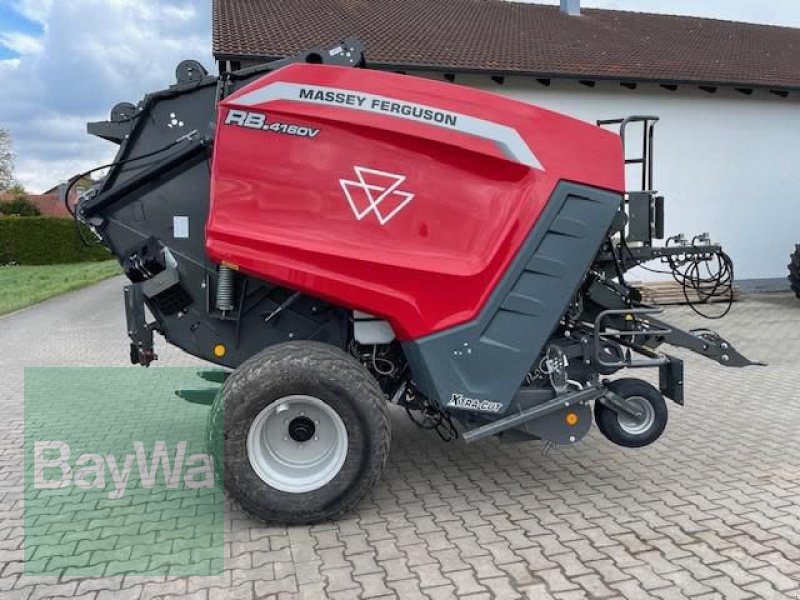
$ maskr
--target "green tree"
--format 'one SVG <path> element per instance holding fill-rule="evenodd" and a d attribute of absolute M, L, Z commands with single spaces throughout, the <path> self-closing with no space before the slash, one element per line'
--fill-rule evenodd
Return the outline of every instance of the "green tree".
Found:
<path fill-rule="evenodd" d="M 25 189 L 23 185 L 19 183 L 15 183 L 6 189 L 4 193 L 13 195 L 15 199 L 25 199 L 28 197 L 28 193 Z"/>
<path fill-rule="evenodd" d="M 0 214 L 6 215 L 27 216 L 40 216 L 41 213 L 37 206 L 29 200 L 27 192 L 21 184 L 16 183 L 7 189 L 6 193 L 14 195 L 11 201 L 0 201 Z"/>
<path fill-rule="evenodd" d="M 14 175 L 14 162 L 15 156 L 13 152 L 10 133 L 4 129 L 0 129 L 0 192 L 4 192 L 10 189 L 15 184 Z"/>

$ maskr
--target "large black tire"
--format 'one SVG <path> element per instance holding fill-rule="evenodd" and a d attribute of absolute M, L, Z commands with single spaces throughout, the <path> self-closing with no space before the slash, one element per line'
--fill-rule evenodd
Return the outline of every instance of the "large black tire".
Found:
<path fill-rule="evenodd" d="M 642 380 L 629 378 L 614 381 L 607 385 L 609 389 L 622 398 L 633 399 L 647 410 L 648 420 L 642 424 L 643 428 L 639 429 L 614 411 L 600 402 L 594 402 L 595 420 L 600 430 L 606 438 L 616 444 L 624 447 L 635 448 L 646 446 L 656 441 L 662 434 L 667 424 L 668 418 L 668 410 L 663 396 L 658 390 L 648 383 Z"/>
<path fill-rule="evenodd" d="M 789 266 L 788 264 L 789 274 L 788 279 L 790 283 L 790 286 L 798 298 L 800 298 L 800 244 L 795 246 L 795 251 L 791 256 Z"/>
<path fill-rule="evenodd" d="M 223 454 L 217 465 L 224 465 L 221 475 L 228 492 L 245 510 L 261 520 L 286 524 L 312 523 L 332 519 L 349 511 L 371 490 L 380 477 L 389 452 L 391 432 L 384 396 L 371 374 L 359 363 L 340 349 L 323 343 L 303 341 L 285 343 L 268 348 L 245 362 L 230 376 L 212 406 L 208 429 L 209 444 L 215 455 Z M 341 418 L 347 433 L 346 456 L 338 473 L 328 482 L 313 491 L 297 492 L 282 491 L 270 485 L 255 472 L 248 455 L 248 433 L 256 417 L 270 405 L 281 399 L 297 395 L 318 398 Z"/>

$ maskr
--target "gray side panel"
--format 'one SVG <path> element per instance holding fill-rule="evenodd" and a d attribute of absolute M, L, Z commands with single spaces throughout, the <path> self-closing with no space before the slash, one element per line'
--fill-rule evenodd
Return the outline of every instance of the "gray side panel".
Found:
<path fill-rule="evenodd" d="M 569 183 L 560 183 L 554 192 L 545 211 L 476 321 L 420 339 L 406 342 L 403 347 L 415 381 L 421 391 L 445 407 L 457 396 L 460 404 L 476 407 L 479 412 L 498 414 L 505 412 L 529 369 L 540 354 L 545 344 L 578 288 L 597 253 L 620 206 L 621 198 L 618 194 Z"/>

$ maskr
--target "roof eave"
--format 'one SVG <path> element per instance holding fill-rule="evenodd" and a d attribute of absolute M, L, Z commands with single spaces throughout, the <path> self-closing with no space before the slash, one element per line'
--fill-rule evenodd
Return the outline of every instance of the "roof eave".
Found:
<path fill-rule="evenodd" d="M 763 82 L 698 79 L 682 79 L 658 78 L 643 76 L 633 77 L 602 74 L 553 72 L 479 68 L 474 68 L 459 66 L 396 63 L 385 63 L 368 60 L 368 67 L 377 69 L 401 71 L 412 70 L 416 71 L 479 75 L 489 76 L 526 77 L 545 79 L 586 80 L 610 81 L 626 83 L 645 83 L 665 85 L 711 86 L 727 88 L 746 88 L 792 92 L 800 91 L 800 85 L 771 84 Z M 285 56 L 268 56 L 220 53 L 214 53 L 217 61 L 258 61 L 268 62 L 285 58 Z"/>

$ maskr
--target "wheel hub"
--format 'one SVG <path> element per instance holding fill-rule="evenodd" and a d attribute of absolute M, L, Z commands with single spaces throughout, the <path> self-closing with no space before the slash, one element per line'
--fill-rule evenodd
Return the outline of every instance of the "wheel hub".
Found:
<path fill-rule="evenodd" d="M 318 398 L 304 395 L 291 395 L 275 401 L 263 409 L 252 422 L 247 436 L 247 451 L 250 464 L 254 472 L 266 483 L 277 490 L 289 493 L 302 493 L 319 489 L 331 481 L 339 472 L 346 459 L 348 446 L 348 435 L 343 420 L 333 408 Z"/>
<path fill-rule="evenodd" d="M 296 442 L 306 442 L 314 436 L 316 428 L 313 421 L 309 418 L 305 416 L 300 416 L 291 420 L 288 427 L 289 436 Z"/>
<path fill-rule="evenodd" d="M 646 399 L 639 396 L 632 396 L 625 399 L 628 403 L 636 407 L 640 412 L 639 417 L 619 412 L 617 417 L 621 428 L 627 433 L 633 435 L 640 435 L 647 432 L 653 425 L 655 421 L 655 411 L 652 405 Z"/>

